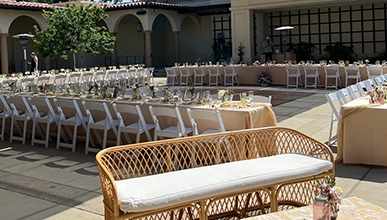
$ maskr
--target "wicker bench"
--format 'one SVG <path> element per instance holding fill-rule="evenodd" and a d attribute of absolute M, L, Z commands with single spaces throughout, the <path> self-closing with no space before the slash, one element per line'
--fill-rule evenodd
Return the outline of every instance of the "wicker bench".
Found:
<path fill-rule="evenodd" d="M 316 140 L 292 129 L 277 127 L 255 129 L 151 142 L 109 148 L 99 152 L 96 157 L 103 193 L 105 209 L 105 219 L 212 219 L 227 216 L 244 217 L 254 215 L 311 204 L 313 200 L 313 183 L 314 179 L 334 174 L 333 154 L 327 146 Z"/>

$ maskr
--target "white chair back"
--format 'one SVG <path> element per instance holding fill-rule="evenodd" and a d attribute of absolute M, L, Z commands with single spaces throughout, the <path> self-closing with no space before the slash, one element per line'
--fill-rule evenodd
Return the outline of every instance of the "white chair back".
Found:
<path fill-rule="evenodd" d="M 216 111 L 210 110 L 198 110 L 196 109 L 192 110 L 189 108 L 187 108 L 187 113 L 190 120 L 193 131 L 193 135 L 206 134 L 208 134 L 220 132 L 225 132 L 226 130 L 220 113 L 217 109 Z M 207 124 L 212 122 L 216 124 L 217 125 L 213 129 L 209 129 L 198 132 L 201 130 L 199 126 L 206 124 L 206 128 L 209 125 Z"/>

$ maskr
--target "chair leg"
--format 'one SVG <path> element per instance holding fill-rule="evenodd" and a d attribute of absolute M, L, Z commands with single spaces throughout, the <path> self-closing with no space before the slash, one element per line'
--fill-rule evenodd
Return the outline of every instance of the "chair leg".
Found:
<path fill-rule="evenodd" d="M 48 121 L 46 124 L 46 131 L 45 144 L 45 148 L 48 148 L 49 140 L 50 138 L 49 133 L 50 135 L 49 129 L 50 131 L 50 124 Z"/>
<path fill-rule="evenodd" d="M 75 152 L 76 145 L 77 141 L 76 142 L 77 138 L 77 132 L 78 126 L 74 125 L 73 138 L 72 147 L 72 151 Z"/>
<path fill-rule="evenodd" d="M 31 142 L 31 146 L 34 146 L 35 136 L 36 123 L 37 122 L 33 121 L 32 134 Z"/>
<path fill-rule="evenodd" d="M 23 139 L 22 144 L 25 145 L 25 142 L 27 134 L 27 122 L 28 121 L 24 120 L 23 133 Z"/>
<path fill-rule="evenodd" d="M 12 118 L 11 123 L 10 136 L 10 140 L 9 140 L 11 144 L 12 142 L 13 137 L 14 127 L 15 119 Z"/>
<path fill-rule="evenodd" d="M 89 144 L 90 134 L 91 136 L 90 132 L 90 129 L 89 124 L 87 127 L 86 136 L 85 151 L 86 156 L 88 153 L 89 148 Z"/>

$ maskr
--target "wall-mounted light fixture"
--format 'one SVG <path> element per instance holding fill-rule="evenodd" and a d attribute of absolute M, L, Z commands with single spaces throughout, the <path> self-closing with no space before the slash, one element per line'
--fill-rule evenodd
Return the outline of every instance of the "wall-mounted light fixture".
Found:
<path fill-rule="evenodd" d="M 137 32 L 142 32 L 143 30 L 142 24 L 143 23 L 139 22 L 137 24 Z"/>

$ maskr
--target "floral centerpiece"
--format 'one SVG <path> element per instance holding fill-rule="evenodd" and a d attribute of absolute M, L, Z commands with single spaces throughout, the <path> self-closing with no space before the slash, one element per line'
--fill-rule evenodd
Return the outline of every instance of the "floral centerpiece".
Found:
<path fill-rule="evenodd" d="M 387 84 L 383 84 L 385 85 L 375 87 L 374 89 L 366 92 L 366 95 L 369 99 L 369 103 L 372 104 L 385 104 L 386 100 L 387 88 Z"/>
<path fill-rule="evenodd" d="M 152 98 L 156 98 L 157 97 L 156 92 L 157 94 L 158 88 L 154 85 L 148 85 L 150 91 L 152 95 Z"/>
<path fill-rule="evenodd" d="M 189 100 L 188 95 L 190 95 L 190 99 L 193 99 L 194 98 L 194 94 L 195 88 L 192 84 L 191 86 L 184 90 L 183 96 L 183 100 Z"/>
<path fill-rule="evenodd" d="M 266 72 L 262 72 L 260 76 L 258 78 L 258 83 L 262 86 L 269 86 L 271 85 L 273 81 L 272 80 L 272 76 L 268 73 Z"/>
<path fill-rule="evenodd" d="M 338 213 L 339 209 L 339 205 L 341 202 L 342 198 L 342 194 L 343 192 L 341 188 L 337 186 L 336 185 L 335 177 L 325 177 L 325 178 L 321 180 L 315 179 L 316 183 L 316 187 L 315 185 L 314 190 L 316 196 L 319 195 L 325 196 L 327 198 L 328 204 L 326 204 L 330 206 L 330 210 L 331 220 L 333 220 L 337 218 Z"/>
<path fill-rule="evenodd" d="M 228 101 L 228 97 L 233 94 L 235 93 L 230 89 L 221 89 L 223 90 L 219 90 L 218 93 L 218 98 L 223 102 L 224 102 Z"/>
<path fill-rule="evenodd" d="M 131 89 L 132 89 L 132 100 L 136 100 L 140 99 L 140 95 L 138 91 L 138 84 L 134 84 Z"/>

